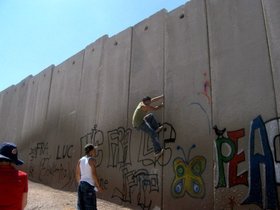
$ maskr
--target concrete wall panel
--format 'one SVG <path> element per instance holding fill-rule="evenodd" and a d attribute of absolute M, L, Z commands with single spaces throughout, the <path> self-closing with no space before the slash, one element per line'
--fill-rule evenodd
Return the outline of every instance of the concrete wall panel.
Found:
<path fill-rule="evenodd" d="M 7 133 L 12 129 L 8 127 L 8 119 L 13 120 L 9 118 L 9 116 L 12 111 L 12 104 L 15 104 L 14 100 L 15 96 L 14 91 L 15 93 L 15 85 L 13 85 L 2 91 L 2 100 L 3 100 L 1 108 L 1 118 L 0 125 L 1 127 L 0 132 L 1 142 L 5 140 L 6 139 L 7 141 L 10 137 Z M 14 132 L 16 131 L 13 128 Z M 15 139 L 10 139 L 13 140 Z"/>
<path fill-rule="evenodd" d="M 31 179 L 61 189 L 76 190 L 75 176 L 74 172 L 77 160 L 83 155 L 84 144 L 91 142 L 98 146 L 96 161 L 97 169 L 101 184 L 107 190 L 103 193 L 98 193 L 98 197 L 136 209 L 275 209 L 279 207 L 280 162 L 279 137 L 279 26 L 278 22 L 280 11 L 279 0 L 193 0 L 168 13 L 163 10 L 112 37 L 102 37 L 56 67 L 51 66 L 34 77 L 28 77 L 20 83 L 5 90 L 0 93 L 0 141 L 9 140 L 18 144 L 21 151 L 20 157 L 27 163 L 24 168 Z M 165 149 L 164 156 L 155 160 L 151 142 L 148 136 L 132 127 L 131 120 L 135 107 L 144 96 L 156 96 L 165 94 L 165 108 L 155 113 L 158 121 L 163 123 L 164 129 L 159 134 Z"/>
<path fill-rule="evenodd" d="M 103 54 L 104 44 L 107 40 L 108 36 L 104 36 L 97 40 L 93 43 L 86 47 L 85 51 L 81 81 L 80 98 L 78 104 L 78 111 L 76 127 L 76 138 L 80 140 L 80 155 L 84 155 L 83 148 L 87 143 L 97 143 L 92 141 L 95 139 L 92 136 L 95 132 L 94 128 L 97 128 L 97 123 L 98 91 L 100 84 L 100 75 L 103 68 Z M 98 144 L 103 142 L 103 138 Z"/>
<path fill-rule="evenodd" d="M 138 101 L 142 99 L 145 95 L 156 96 L 162 94 L 163 88 L 163 75 L 162 68 L 163 70 L 164 46 L 164 31 L 165 27 L 164 23 L 165 19 L 166 11 L 162 10 L 151 17 L 141 22 L 134 26 L 133 31 L 133 43 L 131 76 L 130 91 L 130 100 L 134 101 L 133 105 L 130 112 L 132 116 L 134 110 L 134 106 L 136 106 Z"/>
<path fill-rule="evenodd" d="M 266 30 L 267 34 L 269 48 L 270 52 L 270 56 L 274 82 L 274 86 L 276 94 L 276 99 L 278 116 L 279 116 L 280 110 L 280 91 L 279 93 L 280 87 L 280 55 L 280 26 L 279 22 L 280 16 L 280 1 L 276 0 L 272 0 L 270 1 L 262 1 L 263 5 L 264 13 L 264 18 L 266 26 Z"/>
<path fill-rule="evenodd" d="M 108 39 L 107 40 L 104 45 L 104 57 L 99 79 L 97 109 L 96 115 L 97 129 L 101 130 L 104 138 L 101 142 L 97 142 L 99 145 L 99 152 L 103 155 L 100 164 L 99 171 L 101 179 L 108 184 L 104 193 L 99 195 L 103 197 L 111 197 L 116 202 L 123 202 L 119 197 L 120 195 L 117 189 L 123 189 L 123 175 L 122 170 L 127 164 L 131 164 L 130 155 L 130 131 L 127 127 L 127 120 L 129 81 L 131 46 L 132 29 L 128 27 L 128 29 Z"/>
<path fill-rule="evenodd" d="M 172 154 L 170 162 L 164 169 L 165 190 L 163 195 L 164 199 L 164 209 L 172 209 L 176 204 L 176 209 L 186 209 L 186 205 L 190 209 L 208 209 L 213 202 L 212 191 L 213 187 L 212 182 L 212 158 L 213 156 L 211 136 L 211 98 L 208 51 L 207 30 L 205 11 L 205 5 L 203 0 L 192 1 L 181 7 L 169 13 L 167 20 L 166 33 L 166 61 L 165 94 L 165 120 L 173 126 L 176 132 L 176 140 L 174 144 L 169 144 Z M 197 159 L 197 164 L 201 164 L 201 171 L 195 175 L 193 180 L 187 178 L 184 186 L 180 186 L 180 178 L 193 176 L 193 171 L 189 170 Z M 185 168 L 180 175 L 177 167 L 181 167 L 180 160 Z"/>
<path fill-rule="evenodd" d="M 166 11 L 162 10 L 149 18 L 144 20 L 133 27 L 132 54 L 129 99 L 129 123 L 132 128 L 131 123 L 133 112 L 137 105 L 142 99 L 144 97 L 148 95 L 151 97 L 157 96 L 163 94 L 164 46 L 164 36 Z M 139 192 L 142 196 L 138 205 L 146 206 L 151 204 L 151 208 L 157 207 L 161 207 L 162 203 L 161 199 L 162 185 L 162 171 L 161 162 L 154 159 L 154 153 L 151 141 L 148 137 L 141 132 L 133 129 L 132 133 L 131 144 L 132 158 L 134 163 L 132 168 L 134 173 L 137 175 L 146 177 L 146 183 L 151 183 L 146 186 L 151 190 L 148 192 Z M 162 122 L 162 111 L 157 111 L 156 116 L 159 122 Z M 144 196 L 148 197 L 145 201 Z M 135 200 L 136 194 L 133 195 Z M 140 185 L 145 183 L 139 183 Z"/>
<path fill-rule="evenodd" d="M 25 107 L 23 126 L 21 134 L 21 141 L 26 142 L 21 149 L 23 155 L 22 158 L 26 160 L 23 167 L 28 168 L 29 179 L 39 181 L 39 174 L 40 170 L 34 170 L 34 168 L 39 167 L 40 156 L 40 152 L 37 152 L 36 148 L 44 144 L 44 140 L 46 132 L 44 130 L 50 122 L 47 121 L 47 113 L 50 88 L 52 73 L 54 66 L 52 65 L 33 77 L 28 84 L 28 89 L 26 97 L 26 109 Z"/>
<path fill-rule="evenodd" d="M 24 116 L 24 112 L 26 104 L 26 98 L 28 83 L 32 76 L 29 76 L 16 85 L 10 87 L 4 91 L 2 107 L 1 118 L 1 132 L 4 132 L 0 134 L 1 138 L 1 139 L 6 140 L 17 142 L 20 146 L 25 143 L 21 142 L 20 136 L 22 128 Z"/>
<path fill-rule="evenodd" d="M 212 79 L 214 82 L 212 87 L 213 95 L 214 123 L 225 127 L 226 123 L 230 123 L 234 130 L 242 125 L 244 125 L 244 116 L 248 119 L 253 119 L 258 113 L 269 119 L 275 116 L 274 97 L 272 86 L 267 44 L 261 5 L 260 1 L 247 0 L 243 1 L 238 0 L 236 1 L 208 1 L 209 29 L 211 56 Z M 266 100 L 263 99 L 260 95 L 264 95 Z M 266 110 L 262 107 L 270 107 Z M 250 7 L 253 3 L 254 7 Z M 251 8 L 249 12 L 247 8 Z M 236 105 L 232 106 L 233 102 Z M 236 125 L 235 127 L 232 122 Z"/>
<path fill-rule="evenodd" d="M 127 111 L 129 83 L 131 44 L 132 29 L 130 28 L 112 37 L 105 43 L 104 54 L 103 69 L 104 69 L 101 73 L 99 89 L 99 97 L 97 114 L 98 124 L 102 125 L 107 129 L 111 130 L 119 126 L 123 127 L 127 127 Z"/>
<path fill-rule="evenodd" d="M 74 171 L 77 159 L 79 158 L 80 147 L 79 140 L 75 138 L 76 120 L 80 89 L 82 69 L 84 54 L 84 50 L 83 50 L 56 67 L 53 71 L 47 116 L 48 123 L 45 126 L 44 131 L 46 132 L 44 141 L 45 150 L 47 151 L 44 156 L 40 166 L 41 170 L 41 182 L 45 183 L 51 186 L 56 186 L 57 188 L 72 189 L 75 185 L 75 176 Z"/>
<path fill-rule="evenodd" d="M 261 144 L 258 140 L 255 147 L 252 146 L 255 137 L 250 134 L 250 122 L 257 118 L 258 114 L 262 116 L 264 120 L 268 120 L 276 116 L 275 98 L 267 43 L 266 38 L 266 34 L 261 1 L 250 0 L 240 1 L 207 1 L 207 6 L 209 29 L 211 67 L 213 114 L 213 122 L 221 130 L 225 128 L 227 132 L 217 132 L 216 145 L 220 142 L 224 142 L 222 148 L 216 150 L 217 158 L 215 161 L 215 178 L 214 182 L 217 188 L 215 191 L 215 208 L 227 208 L 230 204 L 230 200 L 234 199 L 237 204 L 248 204 L 260 202 L 260 205 L 266 205 L 260 201 L 256 201 L 257 198 L 248 194 L 255 184 L 249 182 L 256 174 L 253 173 L 254 167 L 250 161 L 254 152 L 262 150 Z M 238 160 L 233 164 L 238 164 L 237 172 L 234 171 L 234 166 L 225 163 L 223 158 L 225 154 L 231 154 L 235 156 L 231 163 Z M 242 181 L 235 182 L 234 177 L 237 176 L 242 173 L 244 177 Z M 252 207 L 246 205 L 241 205 L 239 209 L 247 209 Z M 236 139 L 236 145 L 232 145 L 233 139 Z M 249 188 L 243 185 L 248 181 Z M 225 148 L 225 145 L 229 146 L 232 150 Z M 231 160 L 230 156 L 225 156 Z M 235 131 L 230 134 L 229 131 Z M 267 194 L 264 194 L 265 200 Z M 261 189 L 262 185 L 258 185 Z"/>

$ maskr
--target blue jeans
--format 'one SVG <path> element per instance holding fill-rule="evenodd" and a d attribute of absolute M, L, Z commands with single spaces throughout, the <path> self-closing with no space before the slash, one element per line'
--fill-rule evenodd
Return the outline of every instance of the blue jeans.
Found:
<path fill-rule="evenodd" d="M 78 201 L 77 206 L 78 210 L 97 210 L 96 197 L 96 193 L 94 187 L 88 183 L 83 181 L 81 181 L 78 188 Z"/>
<path fill-rule="evenodd" d="M 146 133 L 151 137 L 154 149 L 155 154 L 156 153 L 160 152 L 162 148 L 159 141 L 159 137 L 156 131 L 159 126 L 159 125 L 154 116 L 152 113 L 150 113 L 144 117 L 144 119 L 142 123 L 138 128 Z"/>

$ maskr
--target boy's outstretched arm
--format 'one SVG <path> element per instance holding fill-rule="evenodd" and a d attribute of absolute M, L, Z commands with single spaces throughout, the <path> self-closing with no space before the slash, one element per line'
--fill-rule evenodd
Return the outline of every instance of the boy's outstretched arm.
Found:
<path fill-rule="evenodd" d="M 151 99 L 151 102 L 155 102 L 160 100 L 164 98 L 164 95 L 160 95 L 160 96 L 155 97 Z"/>

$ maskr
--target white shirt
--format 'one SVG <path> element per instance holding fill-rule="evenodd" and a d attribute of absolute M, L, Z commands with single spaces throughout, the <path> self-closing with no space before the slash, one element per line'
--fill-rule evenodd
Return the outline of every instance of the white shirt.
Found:
<path fill-rule="evenodd" d="M 93 186 L 95 186 L 95 183 L 92 176 L 92 169 L 90 165 L 89 166 L 89 161 L 91 158 L 92 157 L 85 156 L 80 159 L 80 167 L 81 177 L 80 181 L 84 181 L 88 183 Z"/>

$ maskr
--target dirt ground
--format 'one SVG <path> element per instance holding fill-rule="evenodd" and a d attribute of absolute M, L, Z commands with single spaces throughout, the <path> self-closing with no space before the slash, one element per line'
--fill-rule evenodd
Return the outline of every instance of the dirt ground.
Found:
<path fill-rule="evenodd" d="M 57 190 L 47 186 L 33 182 L 29 181 L 28 203 L 26 208 L 24 209 L 27 210 L 75 210 L 76 208 L 77 196 L 76 192 L 68 192 Z M 125 208 L 121 206 L 99 199 L 97 199 L 97 206 L 98 210 L 129 210 L 129 208 Z"/>

